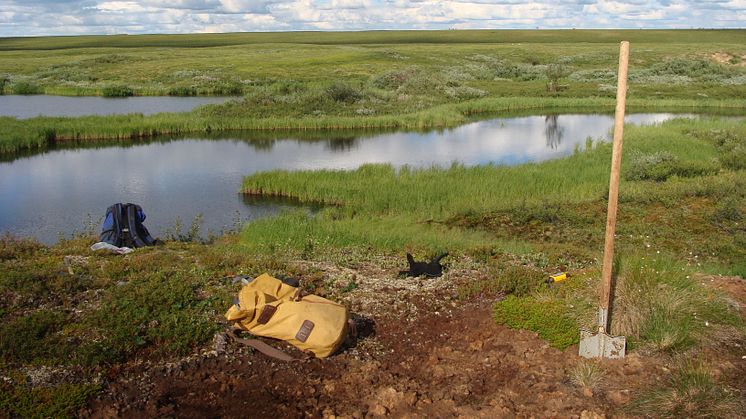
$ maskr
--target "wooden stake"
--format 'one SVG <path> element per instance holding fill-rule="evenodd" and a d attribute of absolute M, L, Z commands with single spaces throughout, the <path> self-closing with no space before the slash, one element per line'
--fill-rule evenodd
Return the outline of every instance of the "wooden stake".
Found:
<path fill-rule="evenodd" d="M 602 276 L 603 290 L 600 303 L 599 318 L 599 332 L 605 333 L 608 327 L 608 311 L 611 299 L 613 258 L 614 254 L 614 240 L 617 214 L 618 194 L 623 142 L 623 130 L 626 102 L 629 47 L 629 42 L 623 41 L 620 46 L 616 108 L 613 138 L 613 145 L 606 228 Z"/>

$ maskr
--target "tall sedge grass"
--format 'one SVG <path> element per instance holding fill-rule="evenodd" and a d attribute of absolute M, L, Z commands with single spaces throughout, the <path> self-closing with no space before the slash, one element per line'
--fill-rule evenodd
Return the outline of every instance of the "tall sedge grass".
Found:
<path fill-rule="evenodd" d="M 388 165 L 365 165 L 353 171 L 327 170 L 293 172 L 277 171 L 258 173 L 244 179 L 243 192 L 264 195 L 291 196 L 304 201 L 331 204 L 342 204 L 351 211 L 379 214 L 415 214 L 422 219 L 434 218 L 438 219 L 460 213 L 492 211 L 527 204 L 580 202 L 603 197 L 606 191 L 611 148 L 609 143 L 603 143 L 591 150 L 577 153 L 567 158 L 513 167 L 487 165 L 474 167 L 466 167 L 456 164 L 448 168 L 437 167 L 418 169 L 403 167 L 398 169 Z M 710 143 L 684 134 L 687 130 L 731 126 L 746 133 L 746 124 L 739 122 L 677 120 L 657 127 L 639 127 L 631 126 L 627 127 L 624 168 L 628 169 L 633 162 L 628 155 L 654 150 L 665 150 L 681 162 L 709 161 L 717 157 L 717 149 Z M 652 193 L 676 195 L 692 188 L 692 193 L 705 193 L 707 189 L 720 185 L 727 188 L 728 181 L 716 177 L 698 178 L 696 182 L 684 182 L 677 178 L 670 184 L 661 185 L 661 192 L 644 182 L 627 182 L 622 190 L 622 200 L 634 199 Z"/>

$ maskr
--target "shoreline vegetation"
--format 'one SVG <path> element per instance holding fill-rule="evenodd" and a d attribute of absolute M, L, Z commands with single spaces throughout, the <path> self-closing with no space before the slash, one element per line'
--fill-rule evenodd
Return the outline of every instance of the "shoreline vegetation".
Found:
<path fill-rule="evenodd" d="M 188 113 L 165 113 L 147 116 L 137 114 L 77 117 L 37 117 L 23 120 L 7 117 L 0 117 L 3 128 L 0 134 L 0 154 L 12 154 L 25 151 L 43 150 L 51 145 L 67 142 L 106 140 L 134 140 L 173 135 L 194 134 L 207 134 L 236 131 L 321 131 L 393 129 L 400 130 L 418 130 L 452 128 L 482 117 L 522 111 L 553 112 L 572 110 L 580 112 L 613 112 L 615 100 L 607 98 L 484 98 L 459 103 L 439 105 L 419 112 L 395 115 L 367 116 L 327 116 L 271 117 L 262 118 L 237 116 L 228 118 L 219 114 L 237 104 L 209 105 Z M 640 99 L 629 101 L 629 112 L 696 112 L 713 113 L 733 111 L 746 111 L 746 100 L 665 100 Z"/>

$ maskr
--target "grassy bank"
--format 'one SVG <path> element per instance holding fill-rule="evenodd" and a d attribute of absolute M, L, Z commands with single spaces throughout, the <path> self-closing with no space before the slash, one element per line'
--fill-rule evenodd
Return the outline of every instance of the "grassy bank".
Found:
<path fill-rule="evenodd" d="M 607 143 L 588 143 L 585 149 L 568 158 L 514 167 L 489 166 L 418 169 L 403 168 L 399 170 L 387 165 L 367 165 L 353 171 L 328 170 L 293 172 L 276 171 L 255 174 L 245 179 L 243 191 L 251 194 L 289 196 L 308 202 L 316 202 L 334 205 L 313 219 L 290 214 L 284 220 L 290 224 L 277 230 L 278 238 L 284 234 L 289 242 L 299 242 L 293 231 L 317 231 L 316 240 L 337 240 L 331 232 L 336 224 L 345 223 L 339 230 L 348 236 L 359 235 L 358 244 L 376 237 L 378 233 L 368 231 L 370 220 L 378 220 L 385 236 L 387 227 L 396 230 L 397 225 L 417 229 L 403 245 L 415 245 L 418 238 L 437 231 L 463 227 L 494 232 L 507 239 L 515 232 L 536 234 L 531 231 L 519 231 L 522 227 L 540 229 L 551 226 L 557 230 L 546 241 L 574 242 L 582 248 L 588 239 L 584 233 L 593 232 L 595 241 L 601 233 L 604 195 L 607 187 L 611 146 Z M 682 258 L 690 251 L 707 254 L 708 258 L 727 263 L 739 263 L 743 258 L 742 230 L 726 223 L 739 220 L 743 205 L 744 183 L 742 179 L 745 125 L 743 121 L 707 120 L 677 120 L 653 127 L 627 126 L 625 136 L 624 179 L 621 189 L 621 216 L 632 225 L 621 223 L 619 234 L 637 236 L 646 229 L 640 218 L 655 207 L 655 221 L 665 220 L 672 228 L 658 232 L 679 235 L 659 238 L 671 242 L 665 247 L 676 247 Z M 691 213 L 697 213 L 699 222 L 679 226 L 675 215 L 682 203 L 692 203 Z M 721 237 L 705 247 L 695 248 L 700 229 L 705 230 L 710 226 L 715 226 L 711 234 L 720 233 Z M 260 228 L 271 228 L 275 221 L 253 223 L 247 235 L 255 235 Z M 724 253 L 713 248 L 731 243 L 736 253 Z M 705 214 L 716 205 L 723 206 L 721 215 Z M 444 243 L 459 236 L 439 233 Z M 677 232 L 681 229 L 691 231 L 691 238 Z M 640 245 L 637 239 L 630 239 L 630 246 Z M 475 245 L 489 243 L 476 240 Z"/>
<path fill-rule="evenodd" d="M 475 118 L 496 114 L 508 114 L 523 111 L 548 112 L 564 112 L 570 109 L 579 111 L 612 112 L 614 107 L 613 98 L 486 98 L 435 106 L 420 111 L 377 115 L 360 115 L 326 93 L 318 102 L 338 111 L 338 115 L 316 114 L 303 109 L 280 116 L 273 115 L 286 105 L 279 104 L 267 111 L 254 106 L 256 101 L 249 98 L 229 104 L 205 106 L 190 113 L 171 114 L 167 113 L 145 116 L 136 114 L 116 116 L 96 116 L 72 118 L 40 117 L 24 120 L 0 116 L 3 129 L 0 133 L 0 152 L 7 155 L 26 150 L 42 150 L 52 144 L 104 140 L 131 140 L 167 135 L 198 134 L 211 135 L 216 133 L 243 130 L 263 132 L 272 131 L 327 131 L 381 129 L 415 130 L 458 126 Z M 743 112 L 746 108 L 746 100 L 654 100 L 629 100 L 630 111 L 645 112 L 667 111 L 716 113 Z"/>

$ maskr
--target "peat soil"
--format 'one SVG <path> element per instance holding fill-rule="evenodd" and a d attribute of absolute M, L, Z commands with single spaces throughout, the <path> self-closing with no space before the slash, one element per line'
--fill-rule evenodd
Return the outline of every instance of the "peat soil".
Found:
<path fill-rule="evenodd" d="M 286 363 L 272 359 L 229 341 L 224 334 L 217 334 L 211 347 L 175 362 L 162 362 L 144 359 L 127 364 L 110 373 L 102 394 L 78 414 L 83 417 L 353 417 L 569 417 L 592 418 L 636 415 L 626 405 L 643 389 L 664 381 L 668 372 L 662 359 L 631 352 L 626 358 L 595 364 L 604 376 L 602 383 L 584 386 L 573 379 L 579 364 L 591 362 L 578 357 L 576 345 L 561 351 L 551 347 L 533 332 L 510 329 L 494 323 L 491 309 L 497 297 L 484 297 L 456 303 L 446 281 L 402 279 L 400 284 L 427 284 L 428 292 L 401 292 L 395 281 L 388 292 L 406 300 L 402 306 L 380 304 L 371 313 L 358 304 L 351 304 L 352 309 L 367 313 L 354 315 L 360 332 L 358 338 L 345 346 L 339 354 L 323 360 L 317 359 Z M 746 370 L 746 361 L 731 354 L 715 354 L 726 358 L 730 367 L 724 373 L 732 376 Z M 734 297 L 744 304 L 744 281 L 739 280 L 713 281 L 718 287 L 740 289 Z M 369 278 L 358 277 L 357 297 L 362 297 Z M 291 347 L 272 341 L 272 345 L 296 354 Z"/>

